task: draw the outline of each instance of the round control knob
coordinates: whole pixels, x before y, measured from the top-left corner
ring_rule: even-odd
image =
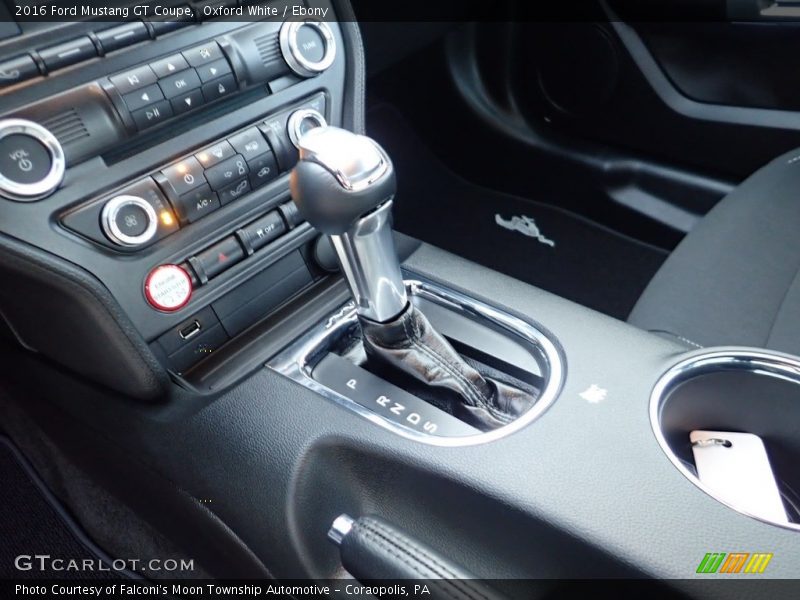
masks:
[[[191,299],[193,287],[190,275],[182,267],[175,265],[162,265],[152,270],[146,278],[144,291],[148,303],[154,308],[163,312],[174,312],[184,307]]]
[[[65,159],[63,150],[57,138],[45,128],[33,122],[21,119],[0,120],[0,195],[19,201],[33,201],[46,197],[58,188],[63,179],[65,171]]]
[[[118,245],[129,248],[142,246],[152,240],[157,233],[158,223],[158,218],[154,209],[149,203],[140,197],[128,195],[122,195],[109,200],[104,207],[101,216],[101,221],[104,232],[111,241]]]
[[[288,119],[287,128],[290,139],[295,146],[299,149],[299,141],[305,134],[314,129],[327,126],[327,122],[324,116],[316,110],[312,109],[301,109],[294,112]]]
[[[316,21],[285,22],[280,32],[280,46],[284,59],[290,68],[297,74],[304,77],[311,77],[325,71],[333,64],[336,54],[336,42],[332,31],[327,23]]]

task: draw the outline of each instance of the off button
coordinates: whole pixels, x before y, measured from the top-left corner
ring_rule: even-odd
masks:
[[[65,168],[64,154],[59,142],[49,131],[35,123],[20,119],[0,120],[0,194],[14,200],[34,200],[45,197],[54,191],[62,181]]]

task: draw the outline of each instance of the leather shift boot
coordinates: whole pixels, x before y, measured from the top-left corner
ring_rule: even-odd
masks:
[[[376,323],[366,319],[360,318],[365,349],[369,359],[379,361],[403,372],[428,385],[449,390],[456,393],[462,401],[459,406],[455,406],[454,413],[483,430],[492,430],[508,424],[525,412],[535,403],[535,399],[525,392],[500,382],[485,379],[479,372],[465,362],[455,350],[433,327],[421,311],[410,304],[406,310],[394,320],[387,323]]]

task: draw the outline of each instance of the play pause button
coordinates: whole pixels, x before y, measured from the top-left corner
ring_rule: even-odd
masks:
[[[131,113],[134,120],[139,130],[143,130],[157,125],[173,116],[173,112],[168,101],[163,100]]]
[[[172,99],[171,102],[175,114],[180,114],[198,108],[203,104],[204,99],[200,90],[196,89],[184,95]]]

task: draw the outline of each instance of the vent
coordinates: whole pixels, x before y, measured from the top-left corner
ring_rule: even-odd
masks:
[[[42,125],[52,132],[62,145],[66,145],[74,143],[84,138],[90,137],[90,133],[76,110],[74,108],[54,116],[44,121]]]
[[[276,32],[258,37],[253,40],[262,62],[263,66],[269,66],[274,62],[279,59],[281,54],[279,38],[279,32]]]

